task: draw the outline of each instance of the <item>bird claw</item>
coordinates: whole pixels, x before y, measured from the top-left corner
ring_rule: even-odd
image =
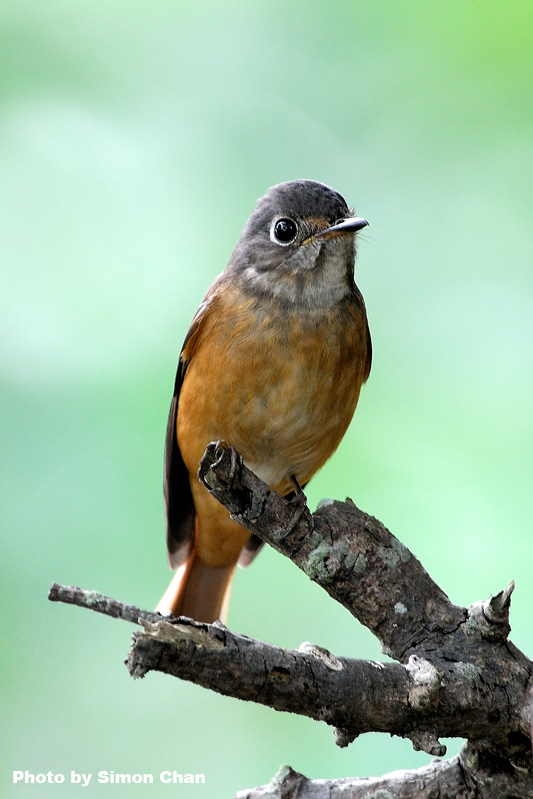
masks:
[[[227,483],[226,490],[231,489],[236,476],[238,467],[242,462],[242,458],[234,447],[227,444],[225,440],[220,440],[215,443],[215,454],[217,458],[213,465],[214,468],[220,463],[226,453],[229,453],[230,457],[230,465],[227,477]]]
[[[295,511],[286,529],[280,538],[281,542],[285,539],[293,532],[308,509],[306,496],[294,475],[290,475],[290,480],[294,487],[294,495],[289,501]]]

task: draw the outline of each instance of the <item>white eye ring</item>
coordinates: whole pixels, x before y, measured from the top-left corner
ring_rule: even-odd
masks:
[[[270,237],[273,242],[281,246],[287,246],[295,240],[298,232],[298,225],[291,219],[287,217],[283,217],[275,220],[272,224],[270,233]]]

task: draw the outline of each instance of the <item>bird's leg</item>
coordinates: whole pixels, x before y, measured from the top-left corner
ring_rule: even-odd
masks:
[[[228,452],[230,456],[230,466],[227,478],[227,483],[226,490],[232,489],[231,488],[237,472],[237,468],[242,462],[242,458],[235,448],[227,444],[225,440],[220,440],[215,443],[215,454],[219,456],[212,466],[216,467],[220,462],[223,457],[223,453]]]
[[[295,510],[294,514],[289,523],[287,528],[281,537],[281,540],[283,540],[294,531],[307,509],[307,499],[305,494],[294,475],[289,478],[294,487],[294,491],[290,501]]]
[[[239,455],[236,449],[230,445],[229,450],[231,458],[231,464],[229,474],[229,487],[231,488],[236,475],[237,469],[238,464],[239,466],[239,458],[242,464],[242,459]]]

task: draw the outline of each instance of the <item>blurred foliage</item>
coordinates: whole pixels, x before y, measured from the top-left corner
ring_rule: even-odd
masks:
[[[11,785],[11,770],[155,773],[164,769],[206,773],[206,785],[187,787],[187,796],[215,799],[268,780],[284,761],[313,778],[373,774],[429,761],[404,741],[369,735],[338,751],[326,726],[218,696],[156,674],[134,684],[122,665],[131,633],[124,624],[45,601],[52,580],[95,589],[152,608],[167,582],[160,483],[162,444],[178,349],[202,294],[225,264],[256,198],[274,183],[301,176],[321,180],[336,187],[372,223],[360,238],[357,280],[367,301],[375,351],[373,371],[350,430],[338,452],[308,488],[311,506],[325,496],[350,497],[382,520],[409,546],[456,603],[467,605],[517,580],[512,609],[513,641],[532,655],[533,639],[529,617],[531,581],[533,335],[531,249],[532,16],[529,2],[372,3],[260,0],[254,3],[104,2],[5,0],[0,7],[0,188],[2,238],[0,299],[2,432],[1,577],[4,637],[0,686],[3,710],[2,796],[58,796],[58,787]],[[307,639],[344,655],[380,658],[377,642],[289,563],[268,550],[235,581],[229,622],[232,628],[288,647]],[[156,783],[148,789],[114,785],[113,795],[167,796],[169,787]],[[84,796],[102,793],[94,778]]]

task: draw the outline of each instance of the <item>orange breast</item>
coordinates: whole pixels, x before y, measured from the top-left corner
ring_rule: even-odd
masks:
[[[315,312],[287,309],[274,302],[260,305],[232,289],[212,304],[184,349],[183,355],[188,364],[179,399],[177,425],[178,443],[189,474],[196,475],[200,459],[209,441],[224,439],[242,454],[247,465],[273,488],[285,494],[292,490],[290,476],[294,475],[300,484],[305,484],[336,449],[353,415],[362,383],[366,376],[367,342],[365,310],[357,300],[345,301],[334,309]],[[190,480],[198,515],[218,515],[220,506],[196,480]],[[237,525],[242,541],[234,541],[230,547],[241,548],[249,534]],[[231,525],[227,537],[235,533],[235,524],[225,514]]]

